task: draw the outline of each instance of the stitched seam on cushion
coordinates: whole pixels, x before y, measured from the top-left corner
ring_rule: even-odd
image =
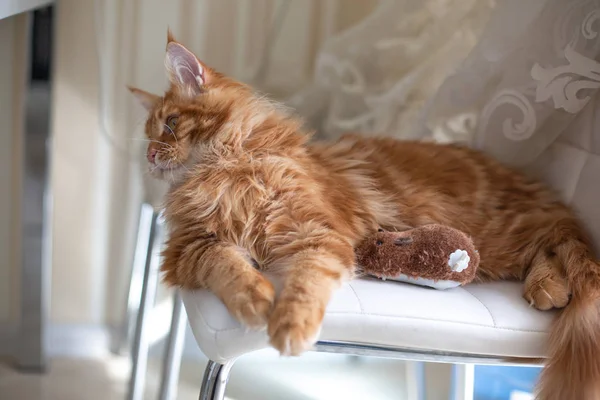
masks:
[[[589,160],[591,155],[597,156],[596,154],[592,154],[588,152],[587,151],[585,159],[582,163],[578,173],[577,176],[577,180],[574,185],[572,190],[569,194],[568,204],[571,205],[575,197],[575,195],[579,186],[581,182],[581,177],[582,173],[586,166]]]
[[[219,330],[218,330],[214,328],[208,324],[199,308],[199,304],[198,302],[194,302],[194,307],[197,315],[199,316],[202,323],[209,331],[213,330],[213,334],[215,345],[216,351],[218,358],[222,358],[219,346],[218,339],[218,333],[223,332],[225,331]],[[229,330],[240,329],[238,328],[231,328],[233,329],[229,329]]]
[[[492,320],[494,327],[497,327],[497,324],[493,315],[489,308],[488,308],[486,304],[485,304],[474,294],[468,290],[464,288],[462,288],[463,290],[464,291],[468,293],[480,303],[487,311],[489,315]]]
[[[225,358],[221,356],[221,354],[219,340],[219,334],[220,332],[215,330],[214,335],[214,339],[216,352],[218,357],[221,358]]]
[[[587,163],[590,158],[590,156],[599,157],[599,155],[572,144],[570,143],[559,142],[555,145],[559,146],[563,146],[569,148],[574,149],[585,155],[585,157],[582,161],[578,169],[577,175],[577,179],[573,187],[567,187],[568,191],[569,192],[565,191],[566,199],[566,203],[570,206],[573,200],[579,184],[581,180],[581,175]]]
[[[346,315],[353,314],[359,316],[366,316],[364,315],[379,317],[394,319],[401,319],[416,320],[432,322],[441,322],[449,324],[453,324],[462,325],[482,327],[491,329],[504,330],[516,332],[520,332],[539,333],[547,334],[547,331],[532,330],[524,329],[518,329],[502,327],[473,323],[466,322],[450,321],[435,319],[424,318],[416,317],[406,317],[392,316],[377,314],[366,313],[362,314],[358,314],[351,312],[346,312],[341,311],[337,312],[330,312],[325,315],[336,315],[334,314]]]
[[[451,324],[455,324],[473,326],[477,326],[509,331],[518,332],[547,333],[546,331],[533,330],[506,328],[497,326],[491,313],[489,314],[494,322],[494,326],[490,327],[489,325],[452,321],[447,321],[435,319],[412,317],[401,317],[370,313],[365,313],[359,300],[359,304],[361,308],[361,315],[354,312],[327,312],[326,315],[344,314],[345,315],[353,314],[358,316],[363,315],[396,319],[410,319],[433,322],[442,322]],[[215,339],[217,339],[217,333],[241,330],[241,327],[237,327],[225,329],[218,329],[214,328],[208,324],[199,309],[197,302],[194,302],[194,306],[200,318],[203,325],[210,330],[214,332]],[[480,303],[482,302],[477,297],[473,295]],[[463,290],[468,291],[463,288]],[[355,294],[354,289],[352,288]],[[220,352],[218,352],[219,356]]]
[[[383,315],[384,314],[364,313],[360,314],[352,311],[345,312],[343,311],[336,311],[332,312],[327,312],[325,319],[329,315],[354,315],[358,317],[363,316],[369,316],[402,320],[414,320],[432,322],[442,322],[448,324],[452,324],[461,325],[482,327],[490,329],[503,330],[515,332],[542,333],[545,334],[549,333],[546,331],[523,329],[518,329],[473,323],[467,322],[451,321],[435,319],[415,317],[407,317]],[[231,328],[218,331],[221,332],[228,332],[237,330],[242,331],[241,327]]]
[[[353,286],[352,285],[351,281],[348,285],[351,289],[354,294],[355,297],[358,303],[361,313],[364,313],[364,309],[362,303]]]
[[[361,314],[351,311],[345,312],[341,311],[335,312],[327,312],[326,315],[344,314],[345,315],[353,314],[358,316],[362,315],[366,315],[378,317],[397,319],[410,319],[433,322],[442,322],[451,324],[455,324],[473,326],[477,326],[510,331],[519,332],[548,333],[545,331],[507,328],[497,326],[494,317],[486,306],[482,303],[480,299],[467,290],[463,288],[463,290],[468,292],[484,306],[488,312],[494,324],[493,328],[488,325],[454,321],[446,321],[437,319],[433,319],[416,317],[404,317],[370,313],[366,313],[354,289],[350,282],[350,286],[359,303],[361,310]],[[243,329],[240,327],[236,327],[225,329],[221,329],[215,328],[208,324],[202,313],[200,310],[197,302],[193,301],[197,314],[200,318],[202,324],[210,331],[214,333],[215,341],[217,338],[217,333],[234,331]]]
[[[600,156],[600,153],[597,153],[593,151],[586,149],[583,147],[579,145],[568,142],[557,141],[556,144],[557,145],[568,147],[575,149],[588,154],[589,155]]]
[[[219,329],[215,328],[208,324],[201,311],[200,310],[198,302],[194,301],[194,307],[200,317],[202,324],[209,330],[215,332],[220,331]]]

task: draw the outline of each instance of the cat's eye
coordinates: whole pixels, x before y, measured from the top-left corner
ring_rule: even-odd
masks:
[[[173,134],[174,132],[178,121],[178,117],[176,116],[169,116],[166,121],[166,125]]]

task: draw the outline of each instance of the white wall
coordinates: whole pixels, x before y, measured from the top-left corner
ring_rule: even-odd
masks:
[[[98,184],[95,176],[100,168],[105,168],[97,153],[98,131],[98,72],[94,36],[91,0],[81,1],[63,1],[58,4],[55,23],[56,29],[53,72],[51,129],[53,138],[52,147],[51,183],[54,203],[52,230],[53,237],[51,321],[62,323],[76,322],[89,323],[102,323],[105,298],[102,275],[102,266],[98,264],[98,250],[96,246],[100,232],[94,220],[98,212],[98,202],[106,199],[98,190]]]
[[[192,48],[206,63],[248,81],[258,67],[273,12],[282,2],[278,0],[145,0],[104,0],[97,3],[99,35],[102,63],[100,67],[96,49],[94,6],[93,0],[61,0],[56,11],[56,51],[53,70],[54,77],[52,113],[53,150],[51,182],[54,194],[52,298],[51,321],[60,324],[114,324],[120,321],[124,307],[125,292],[132,254],[139,203],[144,197],[142,143],[131,139],[140,137],[145,114],[126,91],[125,85],[132,84],[156,92],[162,91],[166,84],[163,62],[167,26],[171,27],[177,38]],[[324,38],[365,15],[374,2],[352,2],[307,0],[293,1],[269,66],[265,86],[282,93],[298,88],[310,79],[315,53]],[[105,112],[107,124],[105,134],[100,130],[101,112]],[[102,109],[99,95],[101,87],[106,107]],[[107,80],[100,82],[99,69]]]
[[[0,136],[0,194],[0,323],[15,323],[18,313],[19,286],[20,234],[20,205],[21,179],[20,170],[22,142],[21,137],[24,125],[23,91],[25,87],[27,45],[26,41],[27,19],[22,16],[15,16],[0,20],[0,80]]]

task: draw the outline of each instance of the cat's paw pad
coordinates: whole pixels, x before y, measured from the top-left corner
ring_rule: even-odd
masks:
[[[307,304],[291,301],[280,300],[277,304],[270,318],[268,328],[268,332],[270,339],[270,344],[279,351],[282,356],[297,356],[308,350],[310,350],[317,340],[319,335],[324,312],[319,305]]]
[[[554,276],[549,276],[542,280],[534,283],[526,284],[524,291],[523,296],[532,306],[539,310],[545,311],[555,308],[559,309],[564,307],[569,303],[570,297],[570,293],[568,289],[567,283],[562,277]]]
[[[232,314],[244,325],[249,328],[255,330],[260,330],[266,327],[272,310],[275,298],[275,291],[272,284],[267,279],[263,279],[238,291],[230,296],[226,302],[227,307]]]

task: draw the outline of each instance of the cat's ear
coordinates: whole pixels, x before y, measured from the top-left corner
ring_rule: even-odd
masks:
[[[175,40],[169,29],[168,34],[168,42],[166,50],[165,65],[169,78],[170,82],[174,85],[178,86],[193,95],[197,95],[201,92],[202,88],[206,81],[205,71],[206,69],[199,61],[195,55],[182,45]]]
[[[145,109],[149,111],[152,110],[157,103],[160,99],[160,96],[158,96],[140,89],[128,86],[128,88],[130,91],[136,98]]]

